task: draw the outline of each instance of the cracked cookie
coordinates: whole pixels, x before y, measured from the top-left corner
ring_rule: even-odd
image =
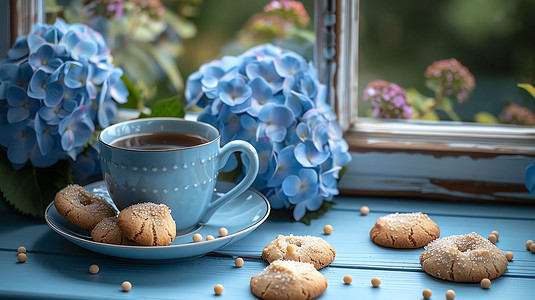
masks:
[[[268,244],[264,249],[261,257],[271,263],[272,262],[280,259],[285,260],[305,262],[313,264],[316,269],[320,269],[330,264],[335,259],[335,250],[331,245],[321,238],[312,236],[288,236],[278,235],[276,239]],[[289,244],[295,246],[290,248],[291,252],[288,249]]]
[[[370,237],[373,242],[378,245],[391,248],[419,248],[426,245],[440,236],[440,230],[437,224],[433,221],[425,214],[418,212],[416,213],[397,213],[384,216],[378,219],[376,223],[370,232]]]
[[[480,282],[483,278],[494,279],[504,273],[507,267],[508,263],[506,258],[502,251],[488,240],[473,232],[469,234],[449,236],[436,240],[425,246],[425,250],[420,256],[420,263],[424,271],[433,277],[456,282]]]
[[[74,184],[73,185],[69,185],[58,192],[55,197],[54,204],[58,213],[71,223],[85,230],[91,230],[103,219],[107,217],[115,216],[116,212],[111,204],[101,197],[88,192],[81,186]]]
[[[250,283],[251,290],[254,295],[262,299],[291,299],[295,300],[306,299],[313,299],[321,296],[328,286],[327,279],[311,264],[302,262],[277,260],[274,261],[260,273],[252,277]]]
[[[176,225],[171,215],[171,211],[166,205],[147,202],[133,205],[122,210],[117,218],[117,223],[122,233],[129,239],[142,245],[149,246],[162,246],[169,245],[174,239],[176,235]]]
[[[139,245],[139,244],[130,240],[123,235],[120,229],[117,224],[115,216],[105,218],[98,223],[91,232],[91,236],[94,241],[104,243],[110,244],[125,245]]]

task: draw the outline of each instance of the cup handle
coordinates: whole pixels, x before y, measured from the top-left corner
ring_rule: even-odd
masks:
[[[255,180],[258,173],[259,167],[258,154],[254,147],[248,142],[240,140],[235,140],[228,143],[219,150],[220,159],[218,169],[224,167],[230,155],[236,152],[243,152],[247,157],[249,161],[249,169],[243,179],[236,186],[219,198],[209,204],[207,211],[201,220],[203,224],[208,221],[218,208],[233,198],[241,194],[249,188]]]

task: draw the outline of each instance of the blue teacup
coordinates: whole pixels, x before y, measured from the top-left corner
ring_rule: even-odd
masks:
[[[104,129],[99,135],[100,155],[103,175],[111,198],[120,210],[133,204],[145,202],[161,203],[168,206],[176,223],[177,232],[184,232],[200,224],[206,223],[217,209],[231,199],[246,191],[256,178],[258,171],[258,155],[253,146],[245,141],[238,140],[232,141],[221,148],[219,131],[214,127],[206,123],[173,118],[147,118],[118,123]],[[155,133],[179,133],[201,137],[205,139],[204,143],[177,149],[156,150],[152,149],[137,149],[117,145],[116,141],[131,136]],[[249,169],[242,180],[231,190],[216,200],[211,201],[218,172],[225,164],[230,155],[236,152],[243,152],[249,160]]]

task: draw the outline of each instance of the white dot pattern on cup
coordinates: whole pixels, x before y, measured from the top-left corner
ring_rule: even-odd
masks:
[[[164,193],[168,193],[168,190],[167,189],[163,189],[162,192]]]
[[[183,164],[183,169],[187,169],[188,168],[187,164]]]
[[[159,192],[155,189],[154,189],[151,191],[155,194]]]
[[[193,162],[192,161],[191,166],[195,166],[195,162]]]
[[[127,167],[123,164],[122,166],[121,164],[121,169],[125,170]]]
[[[201,183],[204,185],[208,182],[206,180]]]
[[[205,162],[205,160],[203,158],[201,161],[201,164],[204,164]]]
[[[137,166],[133,166],[132,169],[133,171],[137,171],[138,169],[138,167]]]
[[[158,169],[154,167],[150,170],[152,170],[152,172],[156,172]]]
[[[193,187],[196,188],[198,187],[198,184],[193,184]]]
[[[189,185],[185,185],[187,186],[184,186],[184,190],[187,190],[189,187]]]
[[[174,170],[178,169],[178,166],[177,165],[173,165],[172,168]]]
[[[162,172],[166,172],[167,170],[167,168],[166,167],[162,167],[161,170]]]
[[[176,186],[173,190],[173,191],[177,192],[179,190]]]
[[[142,167],[142,171],[147,171],[147,167]]]
[[[142,187],[141,192],[145,193],[146,191],[147,190],[143,188]]]

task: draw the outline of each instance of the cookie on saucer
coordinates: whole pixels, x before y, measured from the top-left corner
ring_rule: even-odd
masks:
[[[275,260],[260,273],[252,277],[250,281],[250,287],[253,294],[262,299],[291,299],[295,300],[308,299],[313,299],[321,296],[326,289],[328,284],[327,280],[312,264],[301,262],[293,261]]]
[[[176,225],[171,215],[171,211],[166,205],[147,202],[133,205],[126,208],[121,211],[117,218],[117,223],[122,233],[129,239],[142,245],[149,246],[163,246],[171,244],[176,236]]]
[[[375,225],[370,232],[370,237],[372,241],[378,245],[391,248],[419,248],[426,245],[440,236],[440,230],[437,224],[426,215],[420,212],[414,213],[397,213],[384,216],[378,219]]]
[[[91,236],[94,241],[102,243],[121,245],[139,245],[139,244],[130,240],[123,235],[120,229],[117,224],[116,219],[118,219],[114,216],[105,218],[97,224],[91,232]]]
[[[112,205],[103,198],[88,192],[82,187],[73,183],[64,188],[57,193],[54,200],[54,204],[58,213],[71,223],[85,230],[91,230],[104,218],[115,216],[116,212]]]
[[[310,263],[318,270],[330,264],[335,259],[335,251],[332,246],[320,237],[308,236],[288,236],[278,235],[276,239],[268,244],[264,249],[261,257],[269,262],[281,259],[284,260],[298,261]]]

